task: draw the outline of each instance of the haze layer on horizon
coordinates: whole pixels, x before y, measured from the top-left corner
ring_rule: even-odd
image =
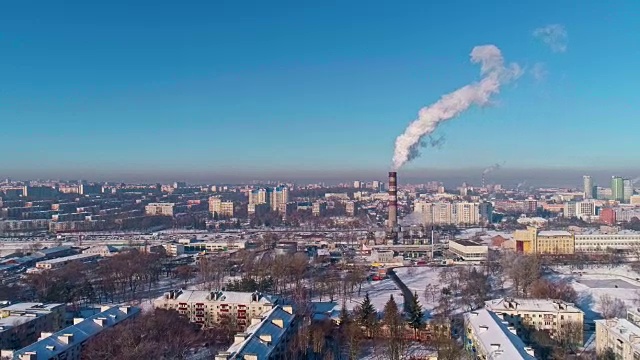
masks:
[[[267,181],[291,182],[300,184],[317,183],[335,184],[359,180],[369,181],[374,180],[386,181],[388,169],[334,170],[303,170],[289,169],[277,171],[253,171],[249,170],[229,172],[222,169],[220,171],[212,170],[166,171],[161,170],[127,171],[102,171],[97,170],[74,170],[69,172],[24,170],[10,172],[4,171],[0,172],[1,179],[8,178],[15,180],[81,180],[100,182],[150,183],[170,183],[176,181],[185,181],[191,184],[237,184]],[[504,167],[485,175],[487,184],[494,183],[510,186],[526,182],[526,186],[582,187],[582,175],[591,175],[595,184],[606,187],[610,185],[611,176],[621,176],[634,179],[640,175],[640,167],[624,169],[620,168],[604,169],[554,168],[512,168]],[[463,182],[472,185],[480,186],[483,168],[475,167],[471,168],[447,169],[438,168],[428,169],[412,169],[399,172],[399,184],[422,184],[432,181],[442,182],[449,187],[459,186]]]

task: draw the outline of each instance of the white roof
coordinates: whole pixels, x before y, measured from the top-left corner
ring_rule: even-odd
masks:
[[[478,341],[489,354],[491,359],[510,360],[517,360],[522,359],[533,360],[536,358],[525,351],[525,345],[521,339],[515,334],[510,331],[507,325],[503,324],[501,319],[495,314],[485,309],[481,309],[476,311],[470,312],[464,314],[465,322],[468,326],[472,327]]]
[[[582,313],[582,311],[573,304],[561,301],[548,299],[524,299],[520,298],[510,299],[501,298],[499,299],[489,300],[485,302],[485,307],[494,312],[515,311],[538,312],[548,312],[552,313],[563,312]],[[560,309],[559,304],[561,304],[565,309]]]
[[[256,355],[258,359],[268,359],[271,353],[279,342],[281,338],[288,330],[295,318],[295,315],[284,310],[282,306],[278,306],[263,315],[262,321],[247,328],[244,334],[246,335],[245,340],[241,342],[232,345],[226,352],[231,354],[230,359],[244,359],[244,356],[249,354]],[[283,324],[282,328],[272,322],[274,320],[282,320]],[[263,340],[265,336],[271,337],[271,341],[267,342]]]
[[[87,258],[89,258],[97,256],[96,254],[78,254],[76,255],[75,255],[64,257],[48,260],[38,262],[37,264],[52,264],[69,261],[79,260]]]
[[[175,300],[181,302],[211,302],[211,296],[212,292],[200,290],[181,290],[181,292]],[[243,304],[252,302],[252,297],[253,293],[249,292],[220,291],[220,295],[217,301],[221,302]],[[277,298],[269,295],[259,294],[259,303],[272,304],[276,302]],[[164,300],[163,296],[157,300]]]
[[[115,306],[96,314],[82,321],[77,324],[66,328],[52,334],[52,335],[14,352],[14,359],[19,359],[22,354],[36,352],[36,360],[48,360],[57,356],[64,352],[70,347],[74,346],[79,343],[83,342],[99,333],[103,330],[121,322],[126,319],[131,318],[139,314],[140,309],[135,307],[121,307]],[[59,338],[69,334],[73,336],[70,344],[66,344]],[[104,319],[104,326],[98,325],[99,319]]]
[[[24,302],[20,303],[12,304],[8,306],[0,308],[0,311],[5,312],[27,312],[44,313],[48,313],[52,311],[56,308],[60,306],[64,306],[64,304],[58,303],[53,303],[49,304],[30,302]]]

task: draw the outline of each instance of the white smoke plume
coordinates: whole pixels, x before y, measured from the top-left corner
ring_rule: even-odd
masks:
[[[488,104],[491,96],[498,93],[501,86],[521,76],[523,71],[520,66],[514,63],[505,66],[503,57],[499,48],[493,45],[484,45],[474,47],[470,55],[472,63],[480,63],[482,78],[477,82],[465,86],[451,93],[444,95],[435,103],[419,110],[418,116],[396,140],[393,161],[393,166],[396,170],[419,155],[419,149],[423,144],[423,139],[433,133],[440,123],[456,117],[473,105],[482,106]]]
[[[634,185],[639,182],[640,182],[640,177],[637,177],[631,180],[631,184]]]
[[[488,167],[483,170],[482,174],[485,175],[495,171],[501,169],[505,162],[504,162],[501,164],[497,163]]]

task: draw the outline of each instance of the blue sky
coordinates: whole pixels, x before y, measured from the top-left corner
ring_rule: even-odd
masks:
[[[12,176],[24,174],[48,176],[71,173],[85,176],[152,172],[225,174],[237,172],[283,171],[291,173],[302,171],[387,170],[393,153],[393,142],[421,108],[437,100],[442,95],[480,78],[478,66],[469,63],[469,53],[475,45],[496,44],[509,62],[517,62],[529,71],[515,83],[505,86],[492,107],[473,109],[436,131],[447,139],[441,149],[428,149],[406,169],[483,167],[500,161],[513,168],[639,168],[640,133],[637,85],[640,79],[639,1],[549,1],[445,1],[386,2],[378,1],[270,1],[157,1],[57,2],[24,0],[4,3],[0,14],[0,142],[5,150],[0,158],[0,173]],[[556,52],[531,34],[535,29],[551,24],[561,24],[568,34],[566,52]],[[532,68],[544,67],[545,78],[535,79]]]

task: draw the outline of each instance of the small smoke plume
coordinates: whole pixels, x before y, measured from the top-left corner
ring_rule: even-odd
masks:
[[[497,163],[488,167],[483,170],[482,174],[485,175],[486,175],[502,168],[502,167],[505,163],[504,162],[501,164]]]
[[[564,26],[560,24],[552,24],[542,27],[538,28],[533,31],[533,36],[541,40],[554,52],[559,52],[561,53],[567,50],[568,35]]]
[[[639,182],[640,182],[640,177],[637,177],[631,180],[631,184],[634,185]]]
[[[481,81],[467,85],[451,93],[444,95],[435,103],[420,110],[418,116],[396,140],[393,161],[393,166],[396,170],[419,155],[419,149],[426,143],[422,140],[433,133],[440,123],[456,117],[473,105],[482,106],[488,104],[491,96],[498,93],[501,86],[521,76],[523,72],[518,64],[512,64],[505,66],[501,50],[493,45],[475,46],[470,55],[472,63],[481,63]]]
[[[525,186],[528,183],[525,181],[518,183],[516,187],[517,191],[518,190]]]

